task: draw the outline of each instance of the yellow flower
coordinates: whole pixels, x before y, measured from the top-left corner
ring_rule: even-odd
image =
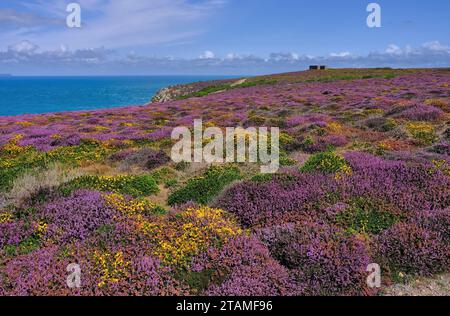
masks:
[[[328,122],[327,128],[330,132],[334,133],[338,133],[342,132],[343,127],[342,126],[342,125],[336,122],[330,122],[329,124]]]
[[[340,180],[347,176],[349,176],[353,174],[353,171],[350,166],[346,165],[343,165],[340,169],[335,175],[335,179],[338,180]]]
[[[198,208],[190,208],[178,215],[173,219],[152,223],[145,221],[139,223],[138,227],[145,235],[156,241],[157,246],[153,253],[166,265],[187,266],[191,257],[215,244],[225,242],[231,237],[239,235],[243,233],[236,222],[222,210],[204,207]]]
[[[120,124],[120,126],[129,127],[137,126],[137,124],[133,123],[124,122]]]
[[[123,195],[119,194],[105,194],[104,197],[107,203],[111,206],[123,213],[130,216],[135,215],[142,213],[151,213],[159,206],[145,199],[135,199],[127,200]]]
[[[14,123],[17,125],[22,125],[20,126],[26,127],[34,125],[35,124],[27,121],[21,121],[19,122]]]
[[[120,281],[120,279],[125,277],[128,275],[131,262],[124,260],[123,252],[121,251],[114,254],[106,253],[100,253],[95,250],[93,257],[95,263],[99,269],[101,274],[101,282],[98,283],[98,287],[102,287],[107,285],[109,283],[116,283]]]
[[[9,213],[0,213],[0,224],[3,223],[11,222],[13,219],[13,214]]]
[[[36,230],[37,231],[39,235],[43,235],[46,231],[48,227],[48,224],[42,221],[39,221],[37,225]]]

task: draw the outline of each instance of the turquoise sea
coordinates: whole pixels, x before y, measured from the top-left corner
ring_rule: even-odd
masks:
[[[0,116],[8,116],[24,114],[30,114],[110,108],[132,105],[139,105],[148,103],[152,97],[159,89],[171,85],[210,80],[230,78],[222,76],[147,76],[143,77],[0,77]]]

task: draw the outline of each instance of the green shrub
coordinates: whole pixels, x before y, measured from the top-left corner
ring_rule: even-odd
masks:
[[[281,166],[291,166],[296,164],[296,162],[295,160],[290,158],[285,151],[280,151],[279,162]]]
[[[185,95],[180,97],[181,100],[186,99],[193,97],[201,97],[209,95],[209,94],[218,92],[230,89],[230,85],[223,84],[225,85],[215,85],[206,87],[199,91],[188,94]]]
[[[269,182],[273,180],[274,178],[274,174],[268,174],[270,173],[264,174],[265,173],[261,173],[256,175],[251,178],[251,181],[259,183]]]
[[[158,184],[161,184],[168,180],[173,179],[175,176],[176,178],[176,172],[172,169],[168,167],[163,167],[155,171],[151,174],[152,176]]]
[[[269,174],[259,173],[261,174],[254,175],[251,179],[252,182],[261,183],[266,183],[274,180],[278,182],[279,183],[283,183],[287,184],[292,182],[296,180],[296,176],[288,173],[283,173]]]
[[[179,180],[171,178],[173,179],[169,179],[164,182],[165,187],[167,188],[171,188],[175,187],[178,183],[178,181]]]
[[[67,195],[78,189],[90,189],[105,192],[119,193],[136,197],[148,196],[158,192],[159,189],[155,180],[151,175],[143,175],[141,176],[118,176],[114,177],[108,176],[85,176],[79,177],[61,186],[59,190],[62,194]]]
[[[210,201],[227,185],[236,180],[242,178],[238,168],[233,166],[220,167],[212,166],[201,176],[189,179],[186,185],[170,195],[168,201],[169,205],[182,204],[191,201],[201,204],[206,204]]]
[[[349,232],[351,233],[374,234],[376,235],[389,228],[398,221],[400,220],[400,216],[397,213],[381,202],[377,202],[369,199],[358,198],[353,201],[348,209],[342,212],[337,215],[337,222]]]
[[[312,155],[305,163],[301,169],[301,172],[308,172],[319,171],[325,173],[335,173],[341,171],[345,171],[350,168],[347,163],[345,159],[339,155],[331,151],[326,151],[328,152],[323,152]]]
[[[233,88],[245,88],[258,86],[263,85],[273,85],[279,82],[277,80],[273,80],[259,79],[261,80],[256,80],[246,81],[238,85],[233,86]]]

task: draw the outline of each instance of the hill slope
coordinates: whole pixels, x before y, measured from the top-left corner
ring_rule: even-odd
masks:
[[[399,276],[429,276],[449,272],[450,168],[450,70],[343,69],[322,71],[311,71],[232,80],[198,83],[175,88],[158,102],[138,107],[0,118],[0,295],[181,295],[374,295],[378,290],[367,286],[367,265],[374,263],[381,265],[383,287],[399,281]],[[173,128],[180,126],[192,127],[193,121],[201,118],[207,127],[265,126],[281,128],[281,170],[275,175],[259,174],[258,164],[242,163],[217,165],[173,163],[169,157],[173,142],[170,138]],[[69,288],[66,283],[68,264],[79,263],[83,275],[82,288]]]

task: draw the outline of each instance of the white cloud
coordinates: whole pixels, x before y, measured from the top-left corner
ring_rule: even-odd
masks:
[[[19,53],[32,54],[38,51],[39,50],[39,46],[29,41],[25,40],[20,42],[9,46],[8,49],[10,51]]]
[[[428,49],[434,51],[441,52],[445,52],[449,53],[450,51],[450,47],[448,46],[442,45],[440,42],[436,41],[431,41],[433,42],[428,42],[423,44],[423,48]]]
[[[350,52],[341,52],[339,53],[332,53],[331,52],[330,57],[347,57],[351,55]]]
[[[238,59],[241,57],[237,54],[233,53],[228,53],[225,58],[225,59],[230,60]]]
[[[281,52],[283,53],[274,53],[270,54],[269,59],[267,60],[271,60],[277,62],[294,62],[299,60],[300,58],[300,56],[296,53],[291,52],[287,53],[285,52]]]
[[[209,50],[206,51],[198,57],[200,58],[198,59],[214,59],[215,57],[215,56],[214,52],[213,52]]]
[[[396,45],[394,44],[390,44],[386,50],[385,52],[388,54],[395,55],[399,55],[403,53],[402,49]]]

